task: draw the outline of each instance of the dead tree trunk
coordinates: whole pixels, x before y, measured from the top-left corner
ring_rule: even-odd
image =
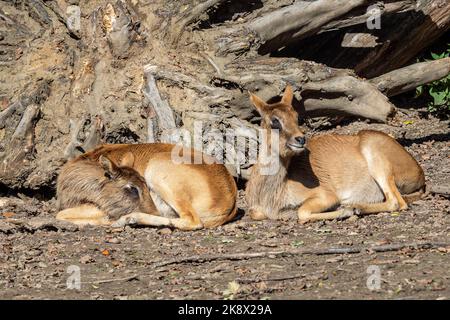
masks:
[[[449,2],[444,0],[368,1],[359,0],[345,1],[326,0],[306,1],[278,0],[189,0],[185,1],[165,0],[147,1],[143,0],[15,1],[0,0],[0,156],[0,184],[9,188],[38,188],[52,186],[60,166],[68,159],[101,143],[133,143],[151,141],[171,141],[177,137],[175,128],[195,133],[196,124],[201,120],[200,139],[208,153],[209,139],[218,133],[224,137],[223,143],[211,143],[215,152],[225,149],[230,150],[225,156],[234,168],[235,175],[244,177],[254,155],[234,147],[233,139],[243,138],[250,144],[257,144],[258,117],[249,103],[247,91],[254,91],[267,100],[275,100],[289,82],[294,88],[296,96],[295,106],[303,116],[325,116],[341,114],[381,121],[385,121],[394,108],[385,96],[393,95],[448,73],[448,59],[426,67],[421,77],[415,77],[424,67],[419,65],[382,75],[401,66],[449,28]],[[370,15],[366,9],[375,3],[380,11],[382,28],[369,31],[365,25]],[[380,76],[368,81],[362,76]]]
[[[318,1],[299,1],[256,16],[252,15],[242,23],[221,29],[219,36],[212,36],[211,41],[215,42],[217,55],[222,56],[247,52],[255,52],[274,56],[291,57],[322,62],[330,66],[354,69],[358,75],[370,78],[392,70],[401,67],[448,30],[450,25],[450,2],[446,0],[374,1],[355,0],[347,1],[316,0]]]
[[[376,86],[383,93],[388,96],[394,96],[414,89],[421,85],[435,81],[445,77],[450,73],[450,57],[432,61],[419,63],[395,70],[372,79],[369,82]]]

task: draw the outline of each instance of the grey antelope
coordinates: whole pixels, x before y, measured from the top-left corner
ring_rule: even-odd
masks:
[[[188,230],[219,226],[233,219],[236,214],[237,187],[233,177],[229,173],[224,165],[215,163],[211,157],[189,148],[183,148],[172,144],[155,143],[151,144],[129,144],[103,145],[67,163],[63,168],[58,178],[57,189],[57,198],[63,199],[61,209],[66,209],[58,213],[57,218],[82,224],[87,221],[91,224],[108,224],[116,227],[132,224],[155,226],[165,226]],[[136,172],[130,192],[130,183],[118,180],[114,174],[108,182],[115,185],[106,189],[99,186],[100,180],[99,176],[100,168],[107,172],[110,166],[117,171],[126,170],[128,174]],[[101,201],[97,199],[87,200],[81,199],[83,181],[91,181],[94,189]],[[101,206],[102,202],[116,202],[118,206],[113,215],[108,209],[112,206]],[[123,206],[120,199],[129,199],[130,194],[134,196],[134,205]],[[92,207],[100,209],[86,210],[85,202]],[[189,160],[180,163],[173,158]],[[92,163],[96,163],[98,167],[92,169]],[[87,162],[90,170],[84,170]],[[200,163],[196,163],[194,159],[201,159]],[[117,194],[116,189],[122,190]]]
[[[424,172],[416,161],[396,140],[381,132],[365,130],[355,135],[344,135],[330,134],[313,137],[305,145],[305,135],[298,126],[298,115],[292,106],[293,92],[291,87],[287,86],[280,102],[269,104],[250,92],[250,100],[262,117],[261,126],[268,131],[267,140],[270,149],[271,135],[278,135],[279,146],[279,154],[275,160],[279,160],[278,170],[273,175],[262,175],[261,170],[267,165],[259,161],[254,165],[246,189],[246,199],[251,217],[256,220],[281,218],[293,210],[301,223],[312,221],[342,218],[352,215],[355,211],[364,214],[407,209],[407,203],[419,198],[424,191],[425,185]],[[341,205],[343,209],[336,210]]]

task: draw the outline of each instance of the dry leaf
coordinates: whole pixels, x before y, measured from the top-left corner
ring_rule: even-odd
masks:
[[[240,286],[238,282],[234,281],[228,283],[228,287],[227,289],[223,291],[223,296],[224,294],[225,299],[233,299],[236,294],[240,291]]]
[[[1,214],[4,216],[2,217],[7,218],[11,218],[16,214],[12,212],[5,212]]]

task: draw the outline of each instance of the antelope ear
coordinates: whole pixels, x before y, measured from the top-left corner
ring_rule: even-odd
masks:
[[[122,158],[119,165],[121,166],[119,167],[133,167],[135,161],[135,157],[133,153],[131,152],[126,152]]]
[[[105,171],[106,174],[110,177],[114,176],[117,172],[117,167],[110,159],[103,155],[102,154],[99,158],[99,161],[101,166]]]
[[[268,104],[253,93],[249,92],[250,98],[250,100],[255,107],[259,113],[261,115],[263,115],[266,111],[267,113],[268,105]]]
[[[287,85],[284,92],[282,99],[282,102],[289,105],[292,105],[293,97],[293,90],[291,85]]]

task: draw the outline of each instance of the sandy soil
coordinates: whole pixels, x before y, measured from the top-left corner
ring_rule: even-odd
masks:
[[[418,249],[409,248],[388,252],[364,251],[354,254],[314,255],[271,255],[260,258],[203,262],[178,263],[159,267],[157,263],[186,256],[237,253],[249,254],[257,252],[336,248],[422,242],[450,242],[450,199],[432,194],[413,204],[408,211],[373,215],[362,218],[300,225],[295,221],[273,221],[253,222],[245,215],[238,220],[213,230],[186,232],[176,230],[127,227],[123,230],[88,227],[77,230],[70,225],[53,221],[55,199],[40,200],[19,194],[0,198],[0,299],[60,299],[172,299],[177,298],[206,299],[318,299],[322,298],[359,299],[424,299],[450,299],[449,247]],[[367,128],[382,130],[393,134],[418,160],[426,173],[428,185],[450,185],[450,148],[448,123],[434,118],[426,119],[419,117],[417,112],[408,111],[408,115],[400,113],[389,125],[354,122],[336,127],[331,131],[345,133]],[[67,284],[72,268],[80,271],[81,290],[68,289]],[[370,290],[367,284],[373,279],[367,270],[379,270],[381,278],[379,290]],[[6,218],[22,219],[23,225],[15,225],[4,222]],[[241,198],[240,207],[245,213],[245,205]]]

